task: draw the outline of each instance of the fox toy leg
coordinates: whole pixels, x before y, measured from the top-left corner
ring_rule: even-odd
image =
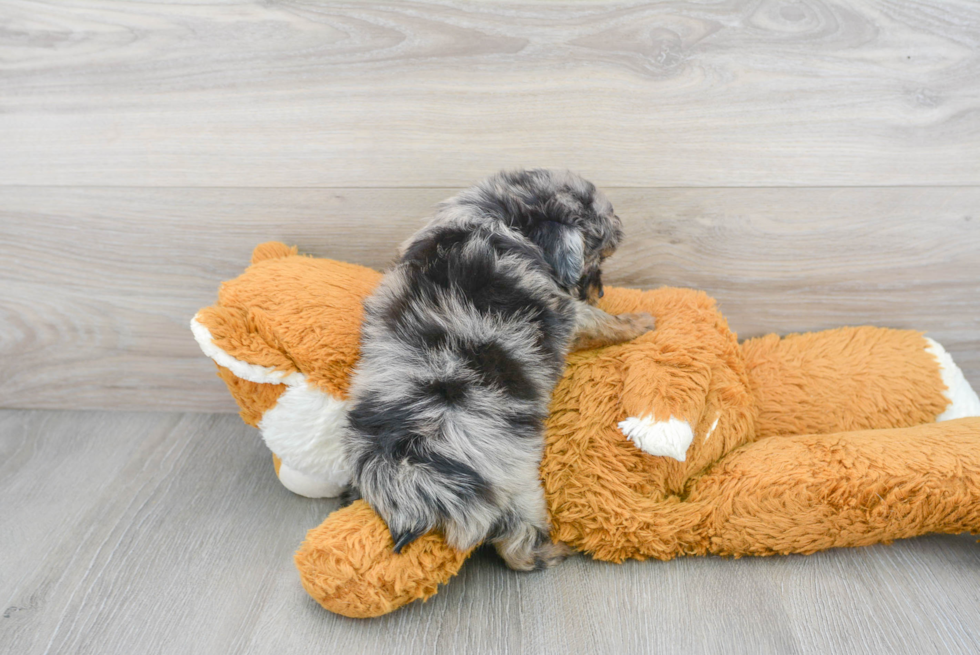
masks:
[[[327,610],[350,617],[363,618],[379,616],[419,599],[425,600],[437,592],[439,585],[446,584],[460,569],[470,553],[452,549],[439,534],[432,532],[411,543],[398,554],[394,554],[392,538],[383,520],[362,499],[329,515],[320,526],[309,531],[295,558],[303,586],[311,596]]]
[[[695,550],[724,555],[808,554],[829,548],[860,546],[930,533],[980,533],[980,418],[972,417],[912,427],[763,439],[737,450],[695,482],[685,502],[710,508]]]
[[[980,402],[953,361],[937,343],[918,332],[871,327],[857,327],[780,337],[769,335],[744,342],[742,348],[751,392],[757,404],[756,438],[778,435],[825,433],[880,428],[908,427],[936,421],[938,417],[951,418],[980,415]]]

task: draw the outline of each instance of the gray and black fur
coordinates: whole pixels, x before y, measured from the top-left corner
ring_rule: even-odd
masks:
[[[429,530],[441,530],[450,545],[464,550],[490,540],[511,568],[535,569],[561,561],[566,549],[549,539],[549,522],[538,471],[543,448],[543,424],[554,385],[560,377],[566,355],[578,335],[588,347],[628,339],[654,326],[647,315],[612,317],[589,304],[602,295],[600,262],[614,251],[623,233],[610,203],[592,184],[569,172],[532,170],[499,173],[440,205],[434,219],[402,246],[400,257],[365,304],[361,359],[352,381],[350,423],[345,442],[355,489],[387,523],[397,551]]]

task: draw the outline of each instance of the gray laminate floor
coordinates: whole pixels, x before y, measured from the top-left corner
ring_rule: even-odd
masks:
[[[492,553],[481,553],[436,597],[377,620],[357,621],[329,614],[305,596],[290,558],[306,532],[337,505],[332,501],[312,501],[289,494],[274,478],[268,453],[257,435],[234,415],[0,410],[0,652],[7,653],[451,653],[623,653],[646,652],[689,653],[927,653],[980,652],[980,547],[971,536],[932,536],[871,548],[834,551],[807,557],[726,559],[708,558],[612,565],[576,558],[552,571],[520,575],[505,569]]]

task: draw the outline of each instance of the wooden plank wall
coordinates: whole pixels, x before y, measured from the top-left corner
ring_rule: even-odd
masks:
[[[234,406],[190,336],[186,324],[196,309],[213,301],[218,282],[239,273],[255,243],[279,238],[304,251],[381,267],[440,199],[498,168],[524,166],[571,167],[605,188],[626,224],[627,240],[605,275],[609,283],[647,287],[665,284],[701,287],[715,296],[741,336],[867,323],[927,330],[953,353],[974,385],[980,387],[980,5],[967,0],[848,2],[797,1],[616,3],[316,2],[151,3],[74,0],[52,3],[13,1],[0,4],[0,407],[160,409],[230,411]]]

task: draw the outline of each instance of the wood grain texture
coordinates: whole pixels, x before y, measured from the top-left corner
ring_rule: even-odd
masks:
[[[220,282],[241,273],[255,244],[273,239],[299,245],[303,252],[384,268],[398,243],[419,227],[436,202],[452,194],[454,189],[81,189],[0,187],[0,407],[167,409],[233,412],[232,400],[191,337],[187,323],[196,310],[213,302]],[[627,234],[622,248],[607,264],[608,284],[646,288],[664,285],[697,287],[716,297],[734,329],[743,337],[864,324],[925,330],[947,347],[977,389],[980,385],[980,188],[827,189],[609,189]]]
[[[970,536],[931,536],[868,548],[835,550],[810,556],[728,559],[712,557],[613,565],[576,557],[551,571],[525,574],[508,571],[492,552],[481,552],[435,597],[376,620],[357,621],[326,613],[302,591],[291,557],[304,535],[336,506],[335,501],[313,501],[289,494],[274,478],[269,455],[256,433],[231,415],[0,411],[0,650],[21,655],[48,653],[382,653],[690,653],[973,653],[980,649],[980,550]]]
[[[26,185],[264,186],[460,186],[504,166],[569,166],[605,186],[757,186],[974,185],[980,181],[980,8],[970,0],[887,0],[863,3],[811,0],[628,3],[312,2],[149,3],[96,0],[12,1],[0,5],[0,183]]]

